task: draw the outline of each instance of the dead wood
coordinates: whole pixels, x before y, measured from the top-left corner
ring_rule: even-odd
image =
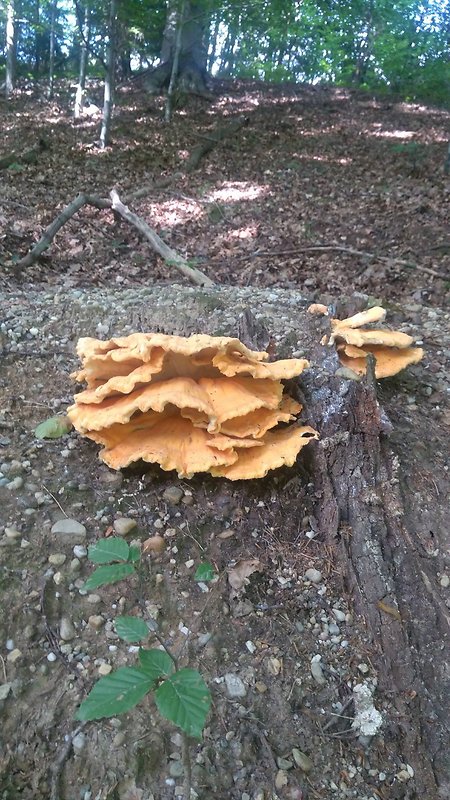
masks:
[[[112,203],[112,209],[116,212],[124,219],[134,226],[145,238],[151,244],[153,249],[169,264],[175,266],[177,270],[190,279],[195,285],[208,287],[212,287],[215,284],[206,275],[191,265],[164,242],[152,228],[141,218],[129,210],[122,202],[117,192],[113,189],[110,194]]]
[[[132,212],[122,203],[115,189],[111,193],[111,199],[81,193],[70,203],[63,210],[48,227],[39,241],[14,267],[14,271],[18,276],[22,270],[34,263],[49,246],[57,233],[84,205],[90,205],[100,210],[105,209],[112,209],[128,222],[138,229],[152,246],[155,251],[170,265],[174,267],[196,285],[211,287],[215,283],[198,269],[189,265],[186,260],[164,243],[155,231],[148,226],[146,222]],[[144,196],[157,187],[148,185],[128,196],[132,199]],[[165,180],[162,185],[167,185]]]
[[[207,154],[223,140],[234,135],[243,127],[248,123],[248,118],[242,115],[224,124],[220,124],[206,137],[202,137],[203,141],[194,147],[188,160],[185,167],[186,172],[189,173],[197,169],[202,159]]]
[[[442,642],[448,641],[450,615],[437,589],[433,564],[420,547],[415,532],[405,522],[406,507],[399,488],[399,468],[390,449],[387,435],[392,428],[377,399],[375,381],[369,377],[360,382],[342,380],[334,375],[339,365],[334,348],[321,347],[318,343],[328,326],[327,320],[314,318],[305,332],[305,346],[315,368],[304,375],[306,406],[310,415],[308,422],[322,432],[320,442],[315,446],[311,470],[318,500],[315,513],[318,529],[335,554],[334,566],[341,573],[343,586],[353,597],[356,611],[364,618],[377,653],[379,689],[390,699],[395,715],[385,737],[400,740],[405,762],[413,766],[416,793],[407,797],[439,798],[443,787],[448,788],[450,779],[446,753],[449,739],[450,684]]]
[[[382,256],[378,254],[359,250],[339,245],[313,245],[309,246],[304,246],[277,251],[261,251],[253,253],[250,257],[254,258],[293,255],[306,252],[322,252],[333,251],[345,253],[369,260],[376,260],[417,270],[429,274],[442,280],[448,280],[448,276],[442,274],[430,268],[422,266],[410,261],[387,256]],[[242,260],[250,258],[248,254],[242,257]]]

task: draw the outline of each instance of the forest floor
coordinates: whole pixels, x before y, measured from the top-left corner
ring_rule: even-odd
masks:
[[[448,297],[450,180],[442,174],[450,117],[449,112],[335,89],[223,84],[213,105],[198,99],[176,113],[171,127],[162,122],[163,102],[134,89],[120,90],[111,147],[102,153],[94,146],[99,119],[71,120],[68,91],[50,102],[23,94],[2,105],[2,155],[16,151],[19,158],[1,173],[0,222],[0,601],[4,612],[0,621],[0,800],[171,800],[182,796],[183,768],[180,734],[160,719],[152,699],[120,718],[79,726],[72,716],[97,677],[137,658],[115,634],[113,620],[121,612],[157,619],[161,633],[182,658],[200,669],[212,691],[213,707],[201,743],[192,742],[192,798],[203,800],[444,800],[448,795],[445,740],[438,735],[448,700],[443,690],[436,712],[430,784],[418,782],[420,754],[430,718],[411,733],[395,704],[394,688],[380,684],[379,653],[365,617],[355,612],[354,599],[337,559],[338,544],[316,534],[317,500],[309,457],[260,481],[230,483],[200,476],[185,482],[154,467],[112,473],[97,459],[97,447],[72,432],[61,440],[40,442],[33,437],[37,423],[71,403],[70,374],[77,366],[73,348],[79,335],[107,336],[148,327],[186,334],[196,329],[233,336],[241,312],[248,306],[266,323],[281,358],[303,353],[298,320],[310,300],[337,302],[347,294],[363,305],[377,297],[389,310],[389,323],[425,341],[426,359],[380,388],[379,399],[393,425],[390,441],[404,501],[404,524],[414,541],[414,557],[424,576],[423,590],[401,613],[402,626],[410,631],[424,610],[430,612],[429,636],[419,654],[430,681],[405,687],[406,701],[420,711],[445,688],[445,633],[431,595],[448,609],[450,562],[446,502],[450,441],[446,366],[450,352]],[[177,251],[222,286],[208,291],[172,285],[187,282],[109,210],[84,209],[63,227],[45,254],[18,276],[14,266],[66,204],[82,190],[107,197],[114,186],[121,195],[173,175],[171,183],[130,205]],[[167,544],[159,559],[146,561],[139,577],[86,595],[81,588],[90,571],[85,549],[123,516],[137,542],[159,532]],[[190,175],[182,171],[190,152],[223,116],[246,114],[249,124],[212,151]],[[361,685],[372,694],[383,724],[374,737],[365,735],[354,688]],[[191,577],[199,561],[212,561],[219,579],[203,591]],[[258,567],[235,595],[228,576],[240,564]],[[21,164],[19,154],[36,146],[39,136],[48,142],[35,164]],[[389,599],[379,610],[387,627],[401,616]],[[315,245],[366,252],[364,258],[340,250],[306,251]],[[417,756],[401,744],[416,736]],[[53,527],[65,519],[65,534]]]
[[[442,173],[450,125],[449,111],[330,88],[223,84],[213,104],[190,97],[187,108],[176,111],[171,126],[163,122],[163,102],[135,89],[120,89],[113,127],[113,146],[102,153],[94,145],[99,125],[98,115],[73,123],[69,91],[61,92],[52,103],[25,93],[2,105],[2,155],[35,147],[41,137],[47,145],[34,164],[20,164],[20,158],[2,173],[2,195],[0,199],[0,284],[12,287],[11,263],[24,255],[62,208],[81,191],[108,196],[113,186],[122,194],[173,175],[171,184],[132,204],[131,210],[143,217],[169,245],[219,283],[307,289],[310,294],[361,292],[388,300],[441,305],[450,286],[449,179]],[[176,273],[156,256],[134,230],[116,222],[112,213],[89,208],[78,214],[60,231],[50,249],[20,276],[20,285],[97,286],[130,286],[177,279]],[[193,147],[207,137],[219,118],[232,118],[239,114],[247,115],[248,125],[211,152],[189,176],[182,169]],[[367,255],[358,256],[336,248],[347,248]],[[312,247],[332,248],[321,252]]]

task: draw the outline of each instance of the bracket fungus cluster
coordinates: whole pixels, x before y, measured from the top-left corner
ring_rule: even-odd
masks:
[[[371,323],[377,323],[384,320],[386,316],[386,312],[382,307],[376,306],[343,320],[331,319],[331,334],[327,340],[328,345],[335,344],[341,364],[350,369],[358,375],[366,375],[368,354],[373,354],[375,361],[375,375],[377,379],[393,376],[408,366],[419,362],[423,356],[423,350],[412,346],[414,341],[412,337],[402,332],[362,327]]]
[[[295,425],[278,428],[279,423],[292,422],[302,409],[301,405],[285,394],[282,380],[296,377],[309,365],[305,359],[288,359],[268,363],[268,353],[250,350],[237,339],[199,334],[188,337],[171,336],[157,333],[136,333],[125,337],[103,341],[91,338],[80,338],[77,349],[83,368],[71,376],[80,382],[87,381],[87,388],[75,395],[75,403],[67,410],[70,419],[78,432],[104,446],[99,455],[110,468],[119,469],[139,460],[158,464],[165,470],[176,470],[180,477],[190,477],[199,471],[232,480],[258,478],[283,465],[292,466],[299,452],[317,433],[312,427]]]

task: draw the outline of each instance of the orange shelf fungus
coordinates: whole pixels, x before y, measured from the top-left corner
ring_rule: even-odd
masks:
[[[292,466],[299,452],[317,433],[311,428],[294,425],[278,429],[279,423],[293,422],[303,407],[285,393],[282,380],[300,375],[309,365],[305,359],[289,359],[268,363],[268,353],[250,350],[237,339],[200,334],[187,337],[148,333],[136,333],[107,341],[85,338],[79,340],[77,350],[83,367],[71,377],[87,383],[87,388],[75,395],[75,403],[68,409],[68,415],[75,428],[83,435],[102,445],[99,457],[113,469],[119,469],[139,460],[159,464],[163,470],[176,470],[180,477],[191,477],[200,471],[232,480],[262,477],[269,471],[285,464]]]
[[[387,313],[382,307],[374,307],[343,320],[331,319],[331,334],[328,338],[328,345],[335,344],[341,364],[350,369],[358,375],[365,375],[367,367],[367,355],[372,354],[375,359],[375,377],[379,379],[393,376],[408,366],[419,362],[423,357],[423,350],[412,346],[414,342],[412,337],[401,332],[370,328],[362,328],[362,326],[383,321]]]

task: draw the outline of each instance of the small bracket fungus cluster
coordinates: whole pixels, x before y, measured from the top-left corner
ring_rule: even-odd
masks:
[[[335,344],[341,364],[360,376],[366,374],[368,354],[373,354],[375,361],[375,377],[379,379],[393,376],[406,367],[420,361],[423,356],[423,350],[412,346],[414,341],[412,337],[402,332],[369,328],[363,330],[362,326],[383,321],[386,316],[386,311],[380,307],[374,307],[343,320],[331,319],[331,334],[324,343],[331,345]]]
[[[309,365],[305,359],[290,359],[267,363],[268,353],[249,350],[237,339],[197,334],[186,338],[153,333],[136,333],[129,336],[103,341],[91,338],[80,338],[77,349],[83,368],[72,376],[76,381],[87,381],[87,389],[75,395],[75,403],[67,410],[70,420],[79,432],[103,446],[99,456],[110,468],[119,469],[139,460],[158,464],[165,470],[176,470],[180,477],[190,477],[198,472],[207,472],[216,477],[224,477],[234,480],[264,477],[268,471],[284,465],[292,466],[303,446],[318,435],[312,427],[295,425],[279,428],[277,424],[291,422],[301,410],[301,405],[285,394],[282,380],[298,376]]]

